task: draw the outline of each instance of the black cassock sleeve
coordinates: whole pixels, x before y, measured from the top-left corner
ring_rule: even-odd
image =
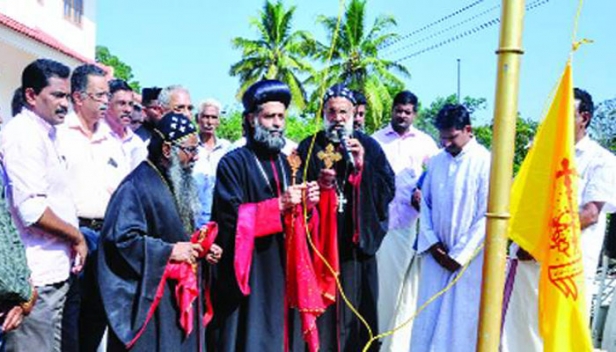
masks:
[[[246,165],[240,165],[239,154],[233,152],[222,158],[218,166],[213,199],[212,216],[213,221],[218,222],[219,232],[216,242],[224,251],[220,261],[215,267],[215,274],[213,291],[214,297],[212,297],[218,311],[231,309],[235,302],[239,301],[242,295],[237,282],[234,269],[235,247],[235,238],[239,206],[245,202],[244,187],[242,187],[247,181],[239,173]]]
[[[161,240],[155,230],[148,228],[148,220],[153,220],[156,216],[155,212],[165,212],[164,207],[155,208],[147,207],[152,201],[147,194],[140,194],[132,181],[122,183],[114,194],[108,207],[103,228],[101,234],[97,270],[101,295],[110,326],[125,345],[131,341],[145,322],[149,310],[152,304],[159,284],[172,251],[173,244]],[[160,188],[151,192],[161,192]]]
[[[388,230],[389,204],[393,199],[395,194],[395,175],[382,149],[374,139],[365,135],[360,135],[359,138],[365,150],[364,164],[360,189],[360,248],[366,255],[374,255],[380,247],[382,241]]]

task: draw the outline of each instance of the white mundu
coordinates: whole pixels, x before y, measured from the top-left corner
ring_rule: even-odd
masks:
[[[377,253],[379,289],[378,312],[379,332],[384,332],[403,325],[415,312],[419,276],[420,262],[415,255],[414,245],[416,240],[418,211],[411,206],[412,193],[429,159],[440,150],[430,136],[412,126],[402,136],[389,125],[372,135],[382,148],[396,176],[396,188],[394,200],[389,204],[389,224],[388,231]],[[412,322],[393,334],[382,339],[381,352],[405,351],[411,338]]]

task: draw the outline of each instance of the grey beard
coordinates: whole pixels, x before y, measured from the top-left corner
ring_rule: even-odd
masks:
[[[171,184],[173,194],[182,223],[187,234],[191,235],[195,228],[194,218],[200,209],[200,204],[198,199],[198,195],[194,179],[192,175],[192,168],[186,168],[181,165],[179,154],[180,149],[174,146],[171,151],[170,165],[167,171],[167,175]]]
[[[268,151],[275,152],[279,152],[284,146],[286,142],[284,138],[284,130],[269,129],[263,126],[257,121],[255,121],[254,134],[253,138],[255,142],[265,147]],[[275,131],[280,132],[280,136],[274,136],[270,133]]]
[[[325,134],[328,140],[335,143],[339,143],[340,139],[338,134],[336,131],[336,124],[331,123],[325,118],[323,118],[324,128]],[[349,119],[345,124],[342,130],[344,136],[348,138],[353,134],[353,121],[350,117]]]

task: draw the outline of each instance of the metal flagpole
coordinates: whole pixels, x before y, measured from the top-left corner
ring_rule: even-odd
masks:
[[[513,171],[514,144],[518,97],[520,60],[523,53],[522,46],[522,35],[525,0],[502,0],[502,5],[499,47],[496,52],[498,56],[498,71],[495,100],[493,139],[487,219],[481,302],[477,349],[480,352],[495,352],[499,350],[504,282],[505,278],[507,234],[509,216],[509,202]]]

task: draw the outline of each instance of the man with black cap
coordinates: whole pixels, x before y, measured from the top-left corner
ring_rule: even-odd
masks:
[[[162,89],[157,87],[142,88],[142,104],[144,108],[145,118],[140,128],[138,128],[135,132],[141,139],[147,143],[151,137],[154,126],[161,118],[163,113],[163,109],[158,101],[158,97]]]
[[[321,237],[334,240],[318,249],[328,263],[320,263],[321,257],[316,257],[314,265],[318,276],[332,276],[327,266],[333,267],[338,273],[344,292],[352,305],[356,308],[370,326],[373,333],[378,331],[377,316],[378,281],[375,255],[388,229],[388,204],[393,199],[395,184],[394,174],[386,157],[378,143],[364,133],[353,130],[355,95],[343,85],[337,84],[327,90],[323,99],[323,114],[324,130],[303,140],[297,149],[302,161],[307,164],[307,180],[317,180],[320,187],[320,202],[328,202],[335,206],[323,207],[319,204],[320,229],[328,229],[320,232]],[[340,299],[332,277],[326,283],[327,288],[324,295],[329,298],[329,307],[317,322],[322,351],[360,351],[368,341],[369,335],[363,324]],[[374,343],[373,349],[379,349]]]
[[[170,113],[162,118],[153,131],[147,160],[139,165],[120,185],[110,201],[101,235],[98,260],[98,279],[102,300],[109,323],[109,349],[115,351],[204,351],[204,325],[210,315],[205,314],[204,283],[207,277],[202,257],[211,263],[217,262],[222,252],[219,246],[206,244],[215,228],[198,238],[193,234],[195,213],[198,202],[191,173],[191,169],[197,157],[198,138],[195,127],[189,119],[180,114]]]
[[[282,351],[285,343],[286,310],[285,291],[285,254],[282,217],[285,213],[294,209],[302,202],[302,193],[306,192],[308,208],[318,201],[319,191],[316,183],[294,185],[291,168],[281,149],[284,145],[285,114],[291,98],[290,90],[284,83],[274,80],[264,80],[254,84],[245,93],[242,100],[244,108],[244,127],[246,132],[247,144],[226,154],[219,162],[213,204],[213,219],[221,226],[217,241],[226,253],[217,267],[217,280],[213,285],[213,301],[216,311],[213,323],[209,329],[208,347],[215,351],[229,352],[242,351]]]

